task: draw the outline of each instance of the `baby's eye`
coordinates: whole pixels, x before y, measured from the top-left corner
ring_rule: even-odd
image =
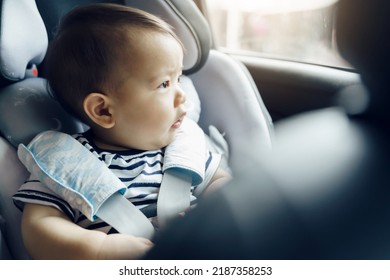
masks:
[[[159,88],[168,88],[170,84],[170,82],[168,81],[166,81],[164,82],[157,87]]]
[[[180,75],[177,80],[178,83],[182,82],[181,81],[182,75]]]

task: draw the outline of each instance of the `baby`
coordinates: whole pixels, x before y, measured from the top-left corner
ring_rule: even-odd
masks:
[[[143,11],[120,5],[108,4],[97,4],[77,8],[64,17],[57,33],[50,46],[46,59],[47,79],[56,97],[65,108],[90,127],[89,131],[73,136],[106,165],[127,187],[125,197],[142,210],[156,202],[163,175],[162,169],[165,147],[172,142],[186,115],[185,101],[186,97],[180,86],[183,64],[183,46],[169,25],[160,19]],[[25,245],[32,258],[57,259],[139,259],[154,245],[147,239],[119,233],[113,228],[101,220],[92,222],[45,186],[33,174],[14,196],[14,202],[23,209],[22,232]],[[227,172],[218,167],[220,158],[209,151],[205,164],[205,179],[206,192],[213,190],[231,178]],[[153,219],[156,214],[149,214],[148,218]]]

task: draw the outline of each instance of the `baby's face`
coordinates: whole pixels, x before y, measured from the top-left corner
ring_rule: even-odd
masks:
[[[134,148],[144,150],[150,150],[162,148],[171,143],[186,113],[184,106],[185,95],[181,88],[179,83],[183,65],[183,50],[181,46],[173,37],[160,33],[154,32],[148,35],[142,35],[138,42],[137,50],[125,61],[121,75],[124,75],[124,82],[112,96],[113,100],[115,121],[114,134],[117,139],[110,139],[125,148]]]

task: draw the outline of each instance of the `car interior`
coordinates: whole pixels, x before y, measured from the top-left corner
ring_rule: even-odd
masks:
[[[62,16],[77,6],[95,3],[114,3],[127,5],[138,8],[159,16],[172,25],[185,47],[183,88],[194,104],[192,112],[207,135],[210,124],[215,126],[224,136],[229,146],[229,162],[234,174],[239,173],[242,168],[242,153],[249,150],[258,151],[253,157],[260,157],[272,149],[274,138],[280,123],[283,127],[283,121],[299,114],[340,104],[340,94],[351,89],[362,89],[362,81],[356,70],[248,55],[224,52],[216,47],[208,21],[209,15],[203,1],[181,0],[55,0],[0,0],[0,7],[0,141],[0,259],[31,259],[23,245],[20,228],[21,212],[13,205],[12,196],[28,177],[28,173],[17,157],[17,148],[19,144],[28,144],[35,135],[46,130],[57,130],[70,134],[85,131],[87,126],[70,116],[57,102],[50,93],[43,75],[45,54]]]

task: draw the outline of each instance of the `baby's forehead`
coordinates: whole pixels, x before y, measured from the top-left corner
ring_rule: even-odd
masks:
[[[121,50],[124,55],[129,55],[134,56],[135,54],[139,54],[147,52],[150,48],[147,46],[154,45],[160,51],[158,52],[163,52],[163,48],[160,47],[160,45],[168,41],[175,42],[179,45],[181,50],[184,52],[184,48],[182,44],[178,38],[171,35],[170,33],[159,30],[149,29],[133,30],[129,29],[123,31],[121,40],[123,49]]]
[[[169,38],[174,39],[180,43],[181,45],[181,43],[177,37],[175,37],[174,33],[162,28],[146,26],[138,26],[126,25],[128,26],[123,26],[119,28],[119,34],[120,32],[124,40],[129,40],[129,42],[132,42],[139,43],[140,39],[146,38],[161,37],[161,36]]]
[[[138,82],[152,84],[161,83],[161,80],[173,76],[181,75],[183,67],[183,53],[181,44],[174,38],[166,34],[162,37],[158,38],[145,36],[141,39],[137,40],[135,46],[131,47],[125,47],[126,50],[116,59],[117,65],[111,70],[117,73],[117,78],[122,82],[128,79],[134,80],[137,76]],[[167,38],[165,42],[161,41]]]

